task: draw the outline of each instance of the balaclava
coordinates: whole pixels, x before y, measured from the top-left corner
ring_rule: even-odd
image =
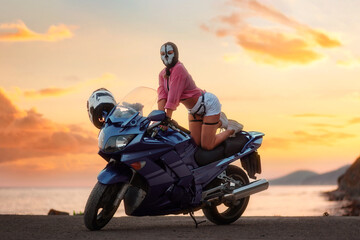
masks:
[[[170,76],[170,69],[175,66],[175,65],[178,61],[179,55],[177,47],[174,43],[170,42],[168,42],[162,45],[160,50],[161,58],[163,62],[166,67],[166,75],[169,76]]]

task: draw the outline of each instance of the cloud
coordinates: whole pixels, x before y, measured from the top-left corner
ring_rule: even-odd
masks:
[[[252,56],[255,61],[276,65],[282,63],[305,64],[321,59],[323,56],[309,48],[309,43],[303,39],[283,33],[251,27],[247,27],[245,30],[235,36],[236,42],[240,45]]]
[[[1,108],[0,115],[0,119],[1,125],[3,128],[7,128],[11,123],[12,122],[21,115],[19,112],[19,111],[5,95],[1,89],[0,90],[0,110]]]
[[[358,137],[354,134],[350,134],[342,132],[335,132],[326,130],[321,130],[308,132],[306,131],[295,131],[291,134],[290,134],[285,137],[272,137],[264,139],[263,147],[271,149],[289,149],[295,147],[299,148],[299,145],[311,145],[313,146],[318,145],[333,146],[339,141],[346,139]],[[339,127],[338,125],[334,127]]]
[[[0,127],[0,163],[22,159],[33,158],[40,158],[52,156],[64,156],[68,154],[73,154],[94,153],[97,148],[97,142],[96,138],[93,134],[73,125],[65,125],[54,122],[44,117],[34,109],[27,111],[22,111],[12,104],[10,100],[1,89],[0,92],[0,119],[3,123]]]
[[[360,123],[360,117],[356,117],[358,118],[354,118],[350,120],[349,119],[349,124],[356,124]]]
[[[343,126],[339,125],[330,124],[322,123],[314,123],[310,124],[311,126],[319,128],[330,128],[328,127],[333,128],[343,128]]]
[[[340,132],[341,133],[337,132],[324,131],[323,133],[313,134],[315,133],[310,133],[303,131],[295,131],[294,134],[296,138],[296,141],[301,143],[310,144],[308,143],[314,144],[314,143],[322,145],[326,145],[330,146],[334,145],[336,141],[357,137],[355,136],[357,135]]]
[[[76,83],[71,86],[63,88],[56,87],[52,87],[44,88],[36,90],[32,89],[27,90],[23,90],[19,88],[16,88],[16,90],[12,95],[11,93],[11,97],[18,98],[19,96],[23,96],[26,98],[30,99],[34,99],[52,97],[57,97],[72,93],[77,92],[89,86],[96,86],[96,88],[99,88],[99,85],[107,85],[112,82],[113,82],[116,77],[116,76],[110,73],[106,73],[101,76],[97,78],[91,79],[81,82]],[[121,84],[123,82],[118,82],[117,85]]]
[[[25,23],[20,20],[15,23],[4,23],[0,24],[0,41],[16,42],[25,41],[39,41],[54,42],[73,37],[72,29],[75,27],[70,27],[63,24],[55,25],[50,26],[47,33],[37,33],[29,29],[25,24]]]
[[[296,30],[300,33],[305,34],[313,38],[313,39],[319,46],[327,48],[336,47],[341,46],[341,44],[338,40],[334,39],[323,33],[297,21],[287,16],[275,9],[268,6],[262,4],[255,0],[232,0],[236,4],[240,4],[240,6],[246,6],[256,14],[270,21],[274,22],[279,23],[288,27]]]
[[[238,9],[229,15],[221,16],[215,19],[215,24],[211,24],[211,27],[204,24],[201,25],[201,29],[211,32],[212,27],[215,26],[214,34],[219,37],[232,36],[237,44],[243,48],[255,61],[274,65],[285,64],[308,64],[320,59],[324,58],[324,55],[317,50],[320,48],[332,48],[339,47],[343,44],[338,40],[324,32],[310,27],[300,22],[285,15],[279,11],[269,6],[264,5],[255,0],[232,0],[230,3]],[[252,21],[255,17],[261,20],[266,20],[267,27],[259,27]]]
[[[323,118],[333,118],[334,116],[335,115],[325,114],[321,114],[309,113],[306,113],[302,114],[298,114],[292,115],[293,117],[298,118],[320,118],[318,117]]]
[[[265,138],[263,142],[262,147],[264,149],[287,149],[291,147],[293,141],[290,139],[277,137],[274,137],[270,138]]]
[[[358,58],[351,57],[353,58],[343,59],[345,60],[339,60],[337,61],[337,65],[344,67],[349,67],[349,68],[358,66],[359,64],[360,66],[360,60],[359,56]]]
[[[24,96],[30,98],[43,97],[56,96],[60,96],[68,93],[72,91],[72,88],[45,88],[37,91],[33,90],[24,91]]]

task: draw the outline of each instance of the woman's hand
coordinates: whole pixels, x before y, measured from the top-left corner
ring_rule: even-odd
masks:
[[[167,131],[168,130],[168,126],[164,125],[159,125],[159,128],[163,131]]]

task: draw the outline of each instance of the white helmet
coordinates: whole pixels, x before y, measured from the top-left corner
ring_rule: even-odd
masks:
[[[87,102],[87,109],[90,120],[94,125],[96,127],[100,129],[104,124],[104,114],[108,114],[116,105],[116,101],[111,92],[104,88],[100,88],[93,92]]]

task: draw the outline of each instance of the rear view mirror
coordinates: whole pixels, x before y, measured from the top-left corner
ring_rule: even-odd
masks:
[[[165,111],[157,110],[153,110],[148,116],[147,118],[152,121],[161,121],[165,119],[166,118],[166,114]]]

